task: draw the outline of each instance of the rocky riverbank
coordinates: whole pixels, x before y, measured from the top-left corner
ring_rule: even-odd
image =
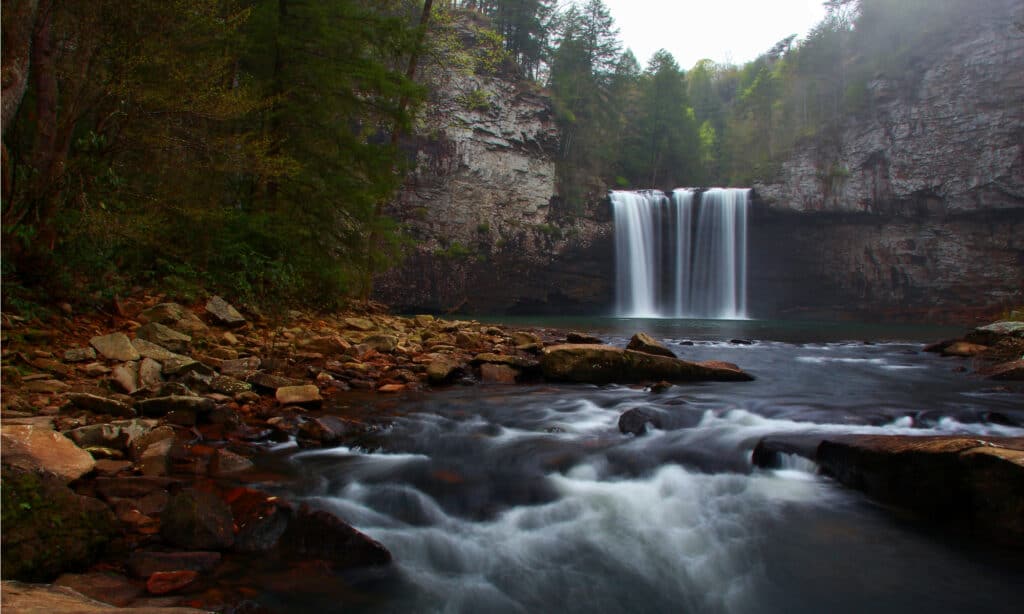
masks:
[[[157,296],[116,303],[113,313],[58,317],[45,322],[4,315],[3,384],[3,579],[54,583],[69,590],[42,591],[5,583],[5,608],[35,596],[63,603],[74,592],[121,607],[222,609],[246,602],[256,590],[256,577],[237,580],[239,570],[274,569],[267,576],[326,582],[340,569],[386,568],[392,557],[384,547],[334,516],[249,487],[261,453],[272,443],[294,440],[300,447],[348,445],[374,448],[390,416],[369,409],[368,396],[425,394],[441,386],[550,381],[642,383],[753,379],[733,364],[684,362],[646,335],[637,335],[627,349],[603,345],[598,338],[552,330],[526,330],[425,316],[399,317],[367,309],[332,315],[292,312],[273,318],[239,311],[218,296],[192,307],[163,301]]]

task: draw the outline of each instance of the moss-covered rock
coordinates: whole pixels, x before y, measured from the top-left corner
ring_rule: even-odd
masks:
[[[545,348],[541,358],[541,366],[545,379],[599,384],[612,383],[636,383],[665,380],[670,382],[691,381],[745,381],[754,379],[749,374],[724,363],[697,363],[605,345],[579,344],[567,344]]]
[[[2,534],[3,578],[27,581],[50,581],[62,572],[80,569],[94,561],[109,541],[115,529],[115,519],[109,508],[99,500],[75,494],[58,479],[9,467],[3,467],[0,491],[2,502]]]

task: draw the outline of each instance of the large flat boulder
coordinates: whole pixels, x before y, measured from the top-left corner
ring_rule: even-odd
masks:
[[[545,348],[540,359],[543,374],[548,380],[601,384],[612,383],[639,383],[663,380],[673,382],[702,381],[749,381],[754,379],[751,375],[724,363],[710,364],[695,363],[674,358],[605,345],[587,344],[565,344]]]
[[[816,459],[822,470],[844,484],[862,490],[875,499],[913,510],[930,522],[957,526],[1001,543],[1024,546],[1024,438],[989,438],[946,436],[924,437],[898,436],[845,436],[826,438],[817,448]]]
[[[51,475],[65,483],[75,480],[93,470],[95,462],[91,455],[62,434],[50,429],[29,425],[5,425],[0,427],[3,464],[26,471]]]

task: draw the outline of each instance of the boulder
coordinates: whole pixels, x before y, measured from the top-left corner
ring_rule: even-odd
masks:
[[[110,509],[99,500],[75,494],[64,485],[64,480],[41,474],[5,466],[2,471],[3,486],[0,490],[3,522],[2,531],[3,578],[30,581],[48,581],[65,571],[81,568],[89,564],[99,555],[114,533],[115,521]]]
[[[93,470],[95,462],[91,455],[65,436],[53,430],[30,425],[3,425],[0,429],[0,434],[3,464],[25,471],[51,475],[65,483],[75,480]]]
[[[169,376],[183,376],[189,373],[197,373],[203,375],[211,375],[215,372],[210,367],[196,360],[186,356],[178,356],[165,360],[162,365],[163,373]]]
[[[111,382],[124,393],[130,394],[139,389],[139,364],[133,361],[120,364],[114,367],[111,374]]]
[[[220,564],[222,557],[221,553],[212,551],[169,552],[136,551],[131,553],[126,563],[126,570],[136,578],[147,579],[155,573],[179,570],[186,570],[205,573],[213,571]]]
[[[139,366],[139,386],[146,389],[154,390],[158,389],[163,384],[162,367],[160,363],[150,357],[144,357]]]
[[[501,354],[487,352],[478,354],[473,358],[472,363],[477,365],[485,363],[504,365],[518,369],[531,370],[538,368],[539,364],[537,360]]]
[[[175,411],[192,411],[198,413],[208,413],[214,408],[215,404],[213,400],[205,397],[178,395],[170,395],[143,400],[136,403],[136,407],[141,415],[149,417],[160,417]]]
[[[325,511],[312,511],[302,506],[280,540],[281,553],[285,556],[301,560],[316,559],[326,560],[341,568],[383,565],[389,564],[392,559],[391,554],[383,545],[357,530],[335,516]]]
[[[170,473],[171,465],[171,453],[174,442],[174,438],[167,438],[150,444],[141,452],[137,465],[142,474],[146,476],[165,476]]]
[[[461,363],[451,358],[443,357],[432,360],[428,365],[426,370],[428,381],[431,385],[442,385],[451,382],[462,369]]]
[[[143,588],[130,579],[120,574],[109,572],[91,572],[82,574],[63,574],[54,582],[54,586],[66,587],[74,590],[93,599],[97,599],[118,607],[126,606],[143,593]]]
[[[627,347],[627,349],[650,354],[670,357],[675,359],[676,355],[673,352],[658,340],[643,332],[637,332],[631,339]]]
[[[240,473],[250,469],[255,465],[252,461],[245,457],[224,449],[218,449],[215,453],[211,462],[210,469],[211,475],[219,477]]]
[[[161,516],[161,524],[160,533],[164,540],[173,545],[192,550],[222,550],[230,547],[234,543],[233,518],[230,507],[216,495],[209,492],[192,489],[186,489],[171,497]]]
[[[280,405],[287,405],[291,404],[302,405],[312,405],[317,406],[321,404],[323,400],[316,385],[308,384],[309,385],[290,386],[286,386],[278,388],[275,393],[275,397]]]
[[[976,328],[965,336],[965,341],[972,343],[984,345],[995,345],[1001,340],[1008,337],[1011,338],[1024,339],[1024,322],[1016,321],[1000,321],[985,326]]]
[[[133,346],[142,357],[149,358],[162,363],[167,360],[174,358],[186,358],[160,345],[145,339],[137,338],[132,341]]]
[[[376,329],[376,325],[369,319],[356,317],[344,318],[343,322],[347,328],[357,330],[357,331],[368,332]]]
[[[228,492],[225,498],[231,507],[237,530],[233,550],[239,552],[267,552],[276,548],[292,517],[292,507],[275,497],[257,490],[240,487]]]
[[[398,339],[395,335],[381,334],[372,335],[363,340],[363,343],[371,349],[381,353],[391,353],[398,347]]]
[[[246,377],[259,369],[261,365],[261,360],[257,357],[248,357],[231,360],[225,360],[221,363],[220,370],[222,374],[240,377]]]
[[[518,331],[511,334],[512,342],[518,350],[533,352],[539,351],[543,347],[543,343],[540,337],[533,333],[522,331]]]
[[[86,347],[84,348],[74,348],[66,350],[64,354],[64,361],[73,363],[84,362],[95,360],[97,355],[95,350],[91,347]]]
[[[177,303],[161,303],[143,311],[139,314],[138,319],[144,323],[154,322],[162,324],[172,324],[185,317],[187,310],[181,305]]]
[[[150,322],[135,330],[136,338],[145,340],[174,352],[179,353],[188,352],[192,339],[190,336],[179,332],[165,325],[154,322]]]
[[[244,325],[246,321],[244,317],[230,304],[222,298],[218,296],[213,296],[207,303],[205,307],[206,312],[218,323],[229,327],[236,327]]]
[[[640,408],[633,408],[621,414],[618,423],[618,428],[623,434],[644,435],[647,431],[649,425],[656,429],[662,429],[662,421],[659,413],[650,409]]]
[[[156,420],[126,420],[82,426],[63,433],[80,447],[85,448],[95,446],[103,446],[125,451],[129,451],[134,443],[149,434],[157,425]]]
[[[26,584],[4,581],[2,585],[2,604],[4,609],[10,612],[59,614],[64,613],[87,614],[112,612],[113,606],[90,598],[68,587]],[[147,608],[130,608],[122,611],[126,614],[151,614],[155,612],[161,614],[202,614],[207,611],[184,607],[160,607],[159,609]]]
[[[150,576],[146,583],[146,590],[152,594],[159,595],[166,594],[180,590],[187,587],[195,582],[199,576],[197,572],[189,570],[178,570],[176,571],[164,571],[156,572]]]
[[[208,385],[211,391],[222,394],[233,396],[240,393],[249,391],[253,388],[251,384],[225,375],[215,375],[210,380]]]
[[[957,341],[944,348],[941,352],[944,356],[965,357],[972,357],[980,354],[988,350],[988,346],[981,345],[964,341]]]
[[[281,388],[290,387],[296,387],[305,385],[303,381],[297,379],[265,373],[258,373],[248,377],[248,382],[257,388],[270,391],[275,391]]]
[[[568,332],[566,339],[568,344],[604,344],[603,340],[595,336],[577,332]]]
[[[135,410],[128,404],[116,399],[87,393],[78,393],[72,392],[64,395],[65,400],[68,402],[68,406],[98,414],[107,414],[118,417],[135,417]]]
[[[109,360],[124,361],[134,361],[140,359],[140,355],[131,343],[131,340],[124,334],[119,332],[101,336],[97,336],[90,339],[90,344],[100,355]]]
[[[992,380],[1011,381],[1024,381],[1024,359],[996,364],[979,372]]]
[[[753,377],[739,369],[698,364],[673,358],[602,345],[584,344],[569,344],[546,347],[541,356],[541,368],[545,378],[549,380],[600,384],[613,383],[638,383],[664,380],[672,382],[693,381],[750,381]]]
[[[337,444],[346,436],[353,432],[353,427],[351,423],[335,416],[321,416],[302,422],[299,426],[299,433],[305,438],[329,445]]]
[[[844,484],[862,490],[875,499],[912,510],[931,523],[951,525],[993,540],[997,543],[1024,547],[1024,438],[990,438],[947,436],[924,437],[852,435],[825,439],[817,448],[816,459],[823,471]]]
[[[481,380],[483,383],[500,384],[515,384],[520,372],[508,365],[500,364],[485,363],[480,365]]]

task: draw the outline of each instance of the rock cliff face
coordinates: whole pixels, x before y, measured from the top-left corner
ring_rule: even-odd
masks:
[[[504,79],[440,70],[414,144],[417,164],[391,214],[408,226],[418,245],[400,267],[379,277],[376,284],[378,298],[400,310],[493,313],[593,312],[596,306],[611,301],[610,225],[591,219],[560,221],[550,208],[556,192],[554,155],[560,142],[549,99],[530,85]]]
[[[755,185],[756,203],[751,291],[751,302],[767,311],[839,307],[863,310],[911,310],[958,306],[991,308],[1024,302],[1024,34],[1017,23],[1021,18],[1018,2],[1009,0],[987,0],[932,54],[923,54],[915,83],[891,81],[880,75],[868,84],[866,112],[849,118],[837,137],[829,142],[804,143],[783,165],[779,178],[771,183]],[[806,287],[812,278],[818,288]]]

